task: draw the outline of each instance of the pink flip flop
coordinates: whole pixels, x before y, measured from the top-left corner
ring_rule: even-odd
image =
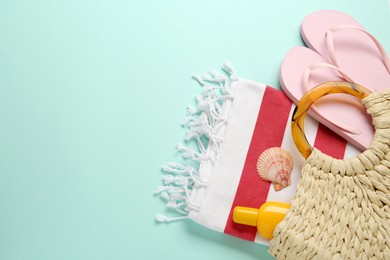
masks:
[[[348,75],[353,82],[360,84],[370,89],[380,91],[390,88],[390,61],[384,49],[376,39],[368,32],[352,17],[342,12],[331,10],[324,10],[312,13],[305,17],[301,25],[301,35],[307,46],[316,51],[330,63],[336,66]]]
[[[338,94],[333,94],[325,97],[318,101],[309,113],[314,118],[341,136],[359,149],[364,150],[368,147],[373,137],[374,131],[371,123],[371,119],[358,99],[348,95]],[[323,82],[332,81],[350,80],[349,76],[333,65],[316,52],[306,47],[295,47],[288,52],[284,58],[281,66],[280,75],[280,80],[282,88],[288,97],[295,103],[311,88]]]

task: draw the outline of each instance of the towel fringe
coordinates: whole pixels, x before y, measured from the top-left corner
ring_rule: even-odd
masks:
[[[189,218],[187,217],[189,216],[185,216],[170,218],[160,214],[157,214],[155,219],[156,219],[157,222],[161,223],[166,222],[164,223],[168,223],[181,220]]]
[[[185,137],[185,143],[179,143],[176,148],[183,158],[191,162],[188,164],[170,163],[161,167],[165,175],[163,178],[163,186],[157,187],[156,192],[166,203],[167,208],[171,209],[180,214],[179,217],[170,218],[160,214],[156,214],[156,221],[162,223],[167,223],[178,220],[186,219],[191,211],[199,211],[200,206],[192,201],[190,196],[194,187],[204,187],[209,184],[200,176],[198,169],[200,163],[207,161],[213,164],[215,163],[215,154],[218,154],[219,148],[223,141],[217,134],[221,127],[227,124],[227,119],[222,117],[223,108],[227,100],[233,100],[233,95],[231,91],[231,86],[232,82],[238,80],[234,75],[234,71],[229,63],[225,62],[222,67],[223,74],[215,71],[211,71],[202,76],[196,75],[191,77],[198,82],[199,86],[203,88],[200,95],[196,96],[195,100],[196,108],[188,106],[186,110],[186,116],[181,125],[187,129]],[[210,150],[214,150],[214,156],[210,155]],[[194,142],[195,148],[188,146]],[[191,165],[198,165],[197,168]]]

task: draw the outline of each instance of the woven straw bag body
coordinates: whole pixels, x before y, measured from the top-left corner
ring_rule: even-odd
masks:
[[[270,243],[269,252],[278,259],[390,259],[390,91],[379,93],[372,93],[362,101],[371,117],[375,128],[375,135],[370,147],[359,155],[347,160],[341,160],[335,159],[315,149],[308,158],[302,170],[302,175],[297,187],[297,191],[292,201],[291,209],[281,223],[276,227],[273,239]]]

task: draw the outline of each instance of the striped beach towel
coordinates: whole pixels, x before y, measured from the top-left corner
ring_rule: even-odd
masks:
[[[202,88],[201,94],[196,98],[196,107],[187,107],[187,116],[183,124],[188,130],[185,142],[176,146],[186,160],[182,163],[172,163],[165,165],[162,169],[165,174],[162,185],[156,191],[167,202],[167,207],[178,212],[181,216],[174,218],[169,218],[157,214],[156,221],[165,222],[184,218],[188,218],[211,229],[250,241],[266,245],[270,243],[258,234],[256,227],[248,226],[234,223],[232,219],[233,211],[236,206],[259,208],[265,201],[290,202],[294,194],[304,160],[296,148],[292,138],[290,121],[295,106],[282,91],[250,80],[236,77],[228,64],[223,65],[224,74],[213,72],[201,77],[194,77]],[[265,150],[272,147],[281,147],[290,152],[294,161],[294,168],[291,175],[291,185],[276,192],[270,182],[261,179],[256,170],[256,165],[259,155]],[[309,117],[306,121],[305,132],[310,143],[323,152],[336,158],[347,158],[359,154],[357,150],[325,127]]]

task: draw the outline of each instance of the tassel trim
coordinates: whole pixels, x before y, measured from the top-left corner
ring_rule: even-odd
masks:
[[[233,95],[231,91],[231,83],[236,80],[232,67],[226,61],[222,68],[223,73],[219,73],[212,71],[203,76],[194,75],[192,78],[203,88],[200,95],[195,98],[195,103],[196,107],[188,106],[186,110],[186,116],[182,124],[187,130],[184,141],[184,143],[179,143],[176,148],[183,158],[189,160],[189,164],[170,163],[166,165],[162,166],[162,171],[165,175],[162,180],[164,184],[156,189],[155,194],[160,196],[165,202],[168,209],[175,211],[180,216],[171,218],[159,214],[156,215],[156,222],[165,223],[188,218],[190,212],[199,211],[200,205],[191,200],[191,195],[192,191],[209,185],[202,175],[200,169],[204,169],[206,164],[213,166],[223,140],[221,136],[217,134],[223,126],[226,126],[227,120],[224,116],[223,112],[227,101],[233,101]]]

